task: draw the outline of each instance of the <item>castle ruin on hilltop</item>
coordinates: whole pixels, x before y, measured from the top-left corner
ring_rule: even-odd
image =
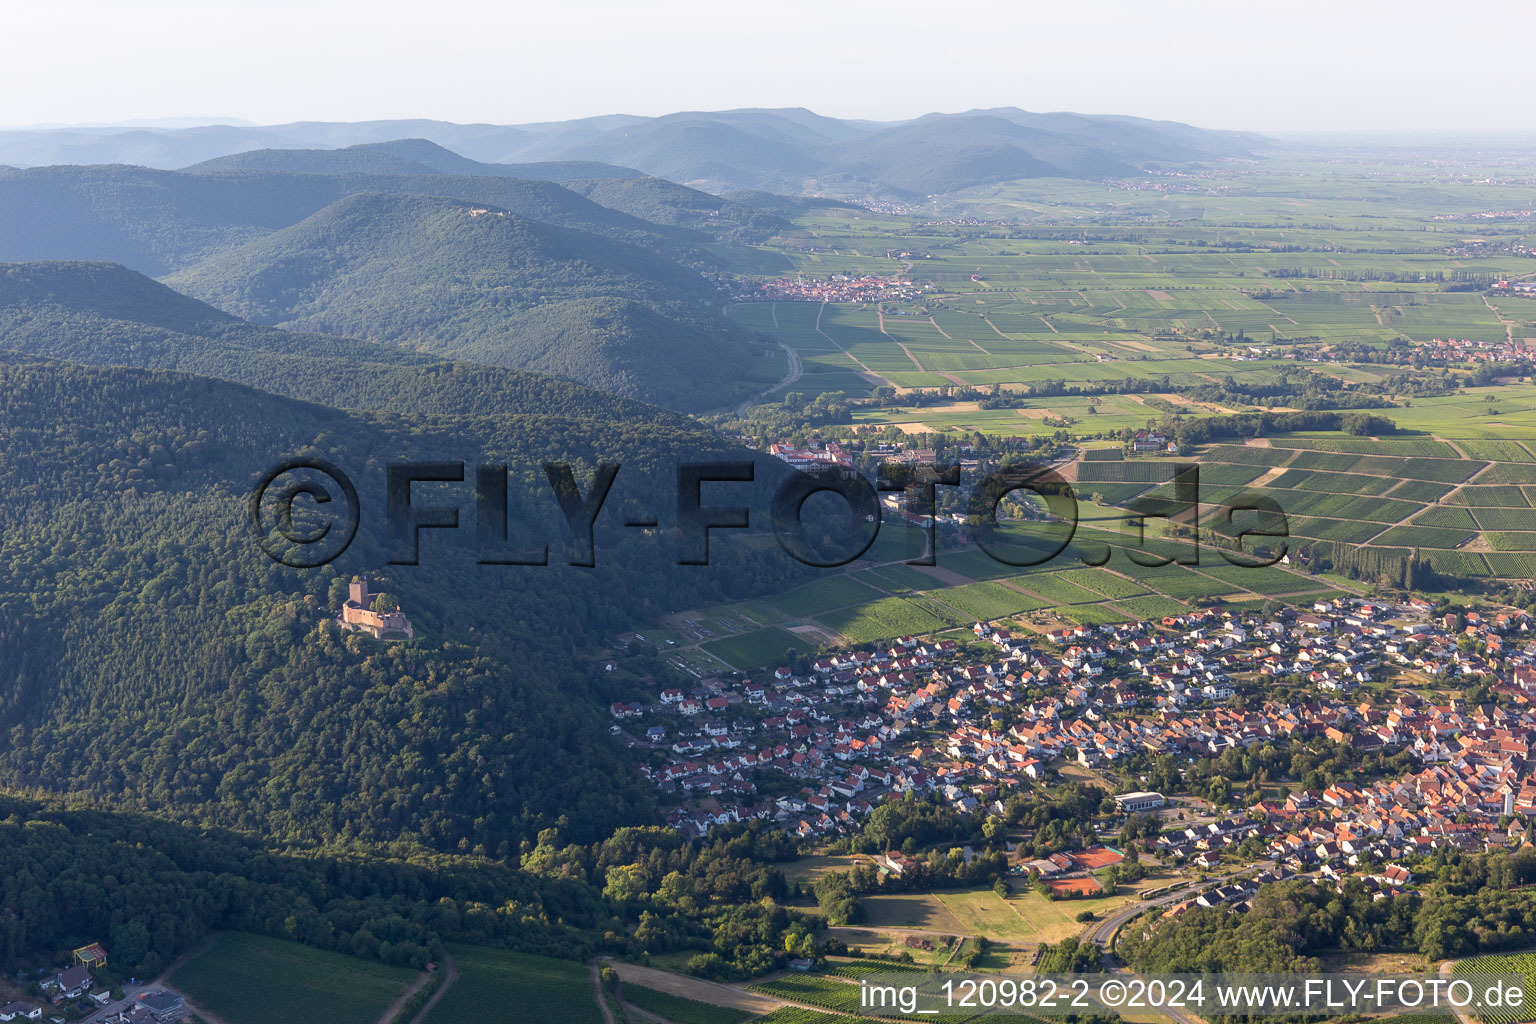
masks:
[[[347,601],[343,604],[337,620],[341,628],[348,631],[364,631],[379,639],[410,639],[414,637],[414,630],[409,620],[398,608],[385,611],[375,611],[371,606],[376,595],[370,595],[367,578],[359,575],[350,583]]]

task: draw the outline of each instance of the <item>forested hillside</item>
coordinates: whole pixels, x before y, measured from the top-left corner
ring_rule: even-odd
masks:
[[[155,276],[186,266],[219,250],[294,224],[346,196],[366,192],[443,196],[493,206],[536,220],[654,247],[685,246],[689,240],[661,226],[603,207],[552,182],[514,178],[440,174],[323,174],[249,170],[220,173],[185,173],[124,166],[59,166],[20,170],[0,168],[0,261],[80,259],[112,261]]]
[[[785,216],[654,177],[600,177],[584,180],[567,180],[565,186],[609,208],[625,212],[653,223],[688,228],[725,240],[740,241],[761,241],[793,226]]]
[[[678,570],[669,540],[601,531],[599,568],[585,572],[560,565],[565,548],[537,459],[572,457],[584,482],[596,457],[625,464],[608,507],[664,509],[676,457],[696,457],[699,435],[584,414],[409,421],[340,411],[193,376],[73,365],[8,354],[0,357],[0,518],[0,781],[214,821],[292,840],[405,840],[441,849],[504,854],[539,828],[568,815],[574,835],[594,837],[651,814],[648,795],[607,736],[598,709],[608,695],[587,659],[609,633],[673,604],[749,588],[786,572],[777,551],[725,550],[710,572]],[[409,458],[511,461],[513,521],[553,544],[550,567],[477,566],[470,536],[424,543],[422,566],[387,568],[375,585],[399,595],[420,632],[417,642],[386,648],[330,624],[346,577],[385,566],[383,463]],[[244,515],[254,477],[283,457],[315,450],[353,474],[366,512],[358,539],[342,559],[324,571],[283,569],[256,549]]]
[[[188,175],[122,167],[57,168],[0,172],[0,258],[16,260],[109,260],[148,274],[167,274],[174,286],[248,319],[311,331],[367,337],[479,363],[552,373],[614,393],[689,411],[716,409],[769,386],[783,375],[783,360],[773,344],[723,315],[715,288],[677,259],[692,260],[712,234],[687,225],[705,216],[651,200],[627,204],[663,216],[663,224],[606,207],[551,182],[430,172],[333,175],[250,171]],[[717,217],[753,234],[771,230],[773,216],[715,200]],[[674,187],[662,182],[622,193],[630,199]]]
[[[169,285],[251,320],[295,329],[376,339],[477,362],[553,373],[602,389],[678,408],[707,409],[766,386],[776,374],[769,342],[720,315],[715,289],[697,273],[634,246],[525,219],[502,210],[428,197],[365,194],[346,198],[299,223],[167,277]],[[765,371],[751,372],[758,360],[768,360]]]
[[[0,265],[0,348],[97,365],[179,370],[261,388],[273,393],[339,407],[420,415],[494,416],[499,419],[575,417],[595,424],[616,415],[633,430],[643,423],[650,429],[686,434],[707,445],[714,441],[688,418],[644,403],[615,398],[548,375],[460,362],[393,346],[328,335],[299,333],[251,324],[115,264],[62,262]]]

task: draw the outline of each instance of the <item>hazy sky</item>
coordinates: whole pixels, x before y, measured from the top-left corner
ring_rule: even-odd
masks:
[[[1141,115],[1221,128],[1264,130],[1457,129],[1536,131],[1529,44],[1536,35],[1536,2],[1522,0],[1449,5],[1437,0],[1299,0],[1278,4],[1233,0],[1104,0],[938,3],[850,0],[827,2],[452,0],[274,0],[251,5],[212,0],[53,0],[35,4],[9,0],[0,16],[0,125],[193,116],[266,122],[417,117],[511,123],[619,112],[639,114],[746,106],[805,106],[830,115],[885,120],[989,106]]]

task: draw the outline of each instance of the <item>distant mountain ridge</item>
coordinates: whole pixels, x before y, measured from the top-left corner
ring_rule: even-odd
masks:
[[[426,139],[400,139],[387,142],[358,144],[340,149],[268,149],[252,150],[217,157],[181,169],[188,173],[217,173],[248,170],[330,174],[356,173],[421,175],[432,174],[475,175],[554,181],[643,177],[639,170],[593,161],[549,161],[530,163],[490,163],[470,159]]]
[[[494,206],[530,218],[654,248],[682,249],[703,239],[606,208],[553,182],[483,175],[380,173],[325,174],[251,170],[196,174],[125,166],[59,166],[0,171],[0,261],[106,260],[155,276],[184,267],[218,250],[291,225],[346,196],[365,192],[434,195]]]
[[[933,113],[905,121],[883,123],[827,117],[802,108],[680,112],[656,117],[617,115],[525,125],[468,125],[422,120],[153,129],[55,129],[0,132],[0,165],[33,166],[55,163],[125,162],[157,167],[248,168],[264,161],[324,163],[318,153],[400,141],[429,142],[468,162],[524,166],[522,176],[610,177],[616,173],[574,173],[574,169],[530,170],[527,164],[579,162],[638,171],[709,191],[744,189],[797,193],[817,191],[850,195],[871,191],[911,195],[952,191],[1011,178],[1050,176],[1091,178],[1134,173],[1149,166],[1247,156],[1276,144],[1256,134],[1201,129],[1182,123],[1124,116],[1042,113],[1003,107],[954,113]],[[338,160],[380,160],[373,173],[403,173],[381,169],[383,155],[355,152]],[[396,152],[392,155],[442,171],[443,165]],[[229,164],[227,158],[252,151],[272,151]],[[304,157],[277,157],[281,151],[307,152]],[[460,167],[451,173],[493,173]]]
[[[617,394],[697,413],[766,389],[782,375],[782,361],[773,345],[722,314],[719,293],[698,273],[704,246],[717,237],[770,234],[785,224],[779,216],[652,178],[601,178],[572,183],[597,194],[617,190],[609,201],[662,219],[660,223],[594,201],[556,183],[498,175],[419,172],[396,163],[397,173],[311,173],[269,170],[178,172],[121,166],[55,167],[0,171],[0,261],[99,261],[162,277],[230,312],[262,323],[381,340],[478,363],[555,374]],[[398,161],[400,149],[387,146],[364,155],[377,168],[376,155]]]

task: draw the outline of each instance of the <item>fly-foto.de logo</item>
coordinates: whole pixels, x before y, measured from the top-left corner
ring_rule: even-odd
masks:
[[[877,539],[883,518],[881,494],[899,493],[903,520],[926,531],[925,551],[907,564],[934,566],[939,487],[961,487],[959,466],[885,464],[874,482],[855,470],[829,466],[789,471],[777,485],[767,509],[772,532],[785,553],[808,566],[831,569],[864,556]],[[507,463],[423,462],[389,463],[384,474],[388,564],[419,565],[423,531],[472,529],[478,564],[540,567],[550,564],[549,542],[514,547]],[[262,550],[279,563],[296,568],[323,567],[347,550],[361,527],[363,511],[356,486],[338,466],[320,458],[293,458],[261,474],[248,499],[248,520]],[[951,521],[966,539],[1001,564],[1017,567],[1041,566],[1064,554],[1077,534],[1081,508],[1072,485],[1051,468],[1027,465],[997,469],[970,485]],[[1199,531],[1171,554],[1147,548],[1147,519],[1216,525],[1234,546],[1216,549],[1225,561],[1240,568],[1273,565],[1285,556],[1288,531],[1284,511],[1267,495],[1236,495],[1208,508],[1199,501],[1199,466],[1177,466],[1172,499],[1124,520],[1131,533],[1123,546],[1132,563],[1149,567],[1170,563],[1199,564]],[[705,503],[705,485],[755,485],[757,465],[745,460],[677,464],[671,522],[678,565],[709,565],[711,531],[751,528],[754,510],[747,504]],[[546,462],[540,467],[563,522],[567,565],[593,568],[597,563],[596,526],[622,469],[618,463],[601,463],[582,481],[568,463]],[[807,524],[806,503],[817,494],[832,494],[846,505],[848,526],[834,551]],[[1006,498],[1041,529],[1027,545],[1006,534],[999,517]],[[1077,561],[1100,566],[1110,559],[1109,545],[1096,542],[1074,547]],[[630,515],[621,525],[650,530],[663,526],[658,515]],[[1245,537],[1270,542],[1259,552],[1244,550]],[[418,493],[417,485],[440,485],[429,499]]]

